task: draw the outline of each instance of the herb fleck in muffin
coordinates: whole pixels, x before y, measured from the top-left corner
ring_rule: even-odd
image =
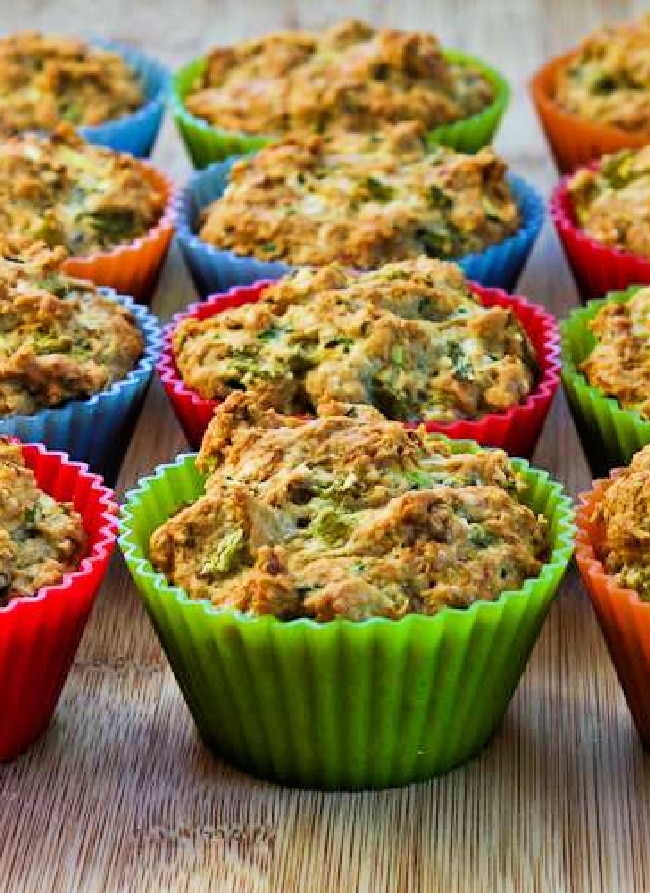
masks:
[[[650,259],[650,147],[638,150],[626,150],[603,158],[597,168],[581,170],[570,179],[568,188],[578,223],[582,229],[599,242],[610,247],[621,249]]]
[[[0,38],[0,134],[9,134],[29,130],[51,131],[63,120],[75,125],[96,125],[125,116],[140,108],[144,101],[141,86],[135,74],[118,54],[94,47],[76,38],[43,35],[33,30]]]
[[[254,614],[272,614],[284,620],[307,616],[323,622],[342,617],[357,621],[376,616],[398,619],[408,613],[434,614],[445,606],[466,607],[478,600],[493,600],[539,573],[547,550],[547,524],[518,500],[523,483],[502,451],[452,454],[449,444],[385,420],[368,410],[351,418],[340,405],[329,405],[320,419],[304,422],[262,409],[247,395],[233,395],[219,408],[205,436],[197,465],[208,474],[205,495],[164,523],[151,537],[150,556],[155,568],[195,599],[208,599],[216,606]]]
[[[140,162],[130,156],[87,144],[68,126],[61,126],[49,138],[26,134],[0,142],[0,228],[4,235],[25,236],[46,242],[49,246],[64,246],[71,255],[83,256],[107,250],[130,242],[148,232],[159,221],[164,209],[165,197],[143,177]]]
[[[566,66],[559,72],[554,100],[566,111],[599,123],[617,127],[632,133],[650,129],[650,14],[637,21],[602,27],[586,38]]]
[[[622,303],[612,301],[605,304],[589,324],[597,342],[590,354],[580,367],[590,384],[598,388],[607,396],[615,398],[623,408],[639,411],[645,418],[650,418],[650,288],[641,288],[631,299]]]
[[[183,320],[174,331],[173,346],[176,364],[185,383],[205,399],[223,399],[234,390],[246,390],[262,403],[285,413],[312,414],[323,404],[333,401],[372,406],[391,419],[448,421],[502,411],[524,399],[535,386],[537,375],[535,352],[514,313],[500,306],[485,308],[470,289],[461,270],[454,265],[422,257],[365,273],[352,273],[335,264],[317,271],[305,268],[270,286],[257,302],[220,312],[203,320],[193,317]]]
[[[322,265],[335,261],[360,269],[371,269],[391,260],[404,260],[424,253],[446,259],[481,251],[515,233],[519,226],[519,212],[505,177],[506,167],[491,149],[482,149],[475,155],[464,155],[447,148],[427,149],[423,130],[416,122],[387,127],[373,135],[341,134],[329,137],[294,136],[235,163],[224,195],[204,210],[200,224],[200,238],[221,248],[266,260],[280,260],[293,265]]]
[[[428,129],[479,113],[494,100],[494,87],[476,66],[446,61],[436,36],[422,32],[378,29],[359,21],[344,21],[318,35],[302,32],[280,32],[232,47],[217,47],[210,52],[205,69],[185,101],[189,112],[225,129],[258,135],[281,136],[292,130],[307,128],[319,133],[334,129],[353,131],[374,131],[381,122],[419,121]]]
[[[71,504],[58,502],[39,489],[33,471],[25,466],[20,446],[0,437],[0,607],[15,598],[35,595],[44,586],[57,584],[65,574],[77,568],[85,550],[87,539],[80,516]]]
[[[596,519],[603,523],[603,534],[601,547],[602,559],[607,571],[615,576],[619,586],[634,589],[644,601],[650,598],[650,447],[646,447],[635,455],[629,467],[608,482],[602,500],[598,505]]]
[[[143,355],[143,338],[130,311],[115,301],[105,297],[90,283],[73,279],[60,272],[60,266],[66,255],[63,249],[50,250],[44,244],[0,243],[0,416],[32,414],[46,408],[59,406],[71,399],[84,399],[103,390],[126,376]]]

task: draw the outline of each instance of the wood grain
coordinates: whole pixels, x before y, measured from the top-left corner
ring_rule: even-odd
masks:
[[[120,558],[114,559],[51,729],[25,756],[0,769],[0,889],[8,891],[139,890],[190,891],[429,891],[433,893],[639,891],[650,888],[650,762],[641,749],[584,592],[572,570],[564,584],[500,733],[480,758],[464,768],[426,784],[379,793],[336,795],[283,789],[248,778],[212,757],[202,746]],[[621,18],[642,11],[642,2],[535,0],[425,0],[346,2],[159,0],[158,4],[120,0],[98,6],[83,0],[0,2],[3,30],[27,27],[102,33],[139,43],[172,66],[216,43],[283,26],[320,26],[349,13],[384,23],[436,30],[446,43],[483,55],[505,71],[514,85],[513,102],[497,142],[510,163],[547,193],[557,178],[524,88],[527,77],[540,62],[570,45],[603,18]],[[187,447],[158,384],[152,388],[121,474],[119,490]],[[574,287],[554,235],[547,224],[519,289],[562,316],[576,301]],[[588,484],[588,473],[563,396],[557,399],[536,457],[575,493]],[[164,319],[194,296],[178,253],[172,252],[153,306]],[[190,169],[169,121],[154,158],[182,182]]]

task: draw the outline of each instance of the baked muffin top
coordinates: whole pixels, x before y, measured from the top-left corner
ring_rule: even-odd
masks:
[[[301,128],[321,133],[334,129],[353,131],[374,131],[381,122],[419,121],[428,129],[477,114],[494,100],[494,87],[476,66],[447,61],[435,36],[424,32],[374,28],[360,21],[347,20],[317,34],[297,31],[274,33],[231,47],[215,47],[208,56],[206,66],[184,103],[192,114],[220,127],[249,134],[279,136]]]
[[[175,329],[172,341],[176,365],[185,383],[206,399],[223,399],[234,390],[247,390],[261,405],[272,406],[282,413],[313,415],[320,406],[332,401],[372,406],[389,418],[406,421],[476,418],[488,412],[501,412],[524,399],[535,386],[538,371],[534,350],[513,311],[498,306],[484,308],[456,265],[422,257],[363,273],[350,272],[335,264],[318,270],[304,268],[267,288],[259,301],[221,312],[206,319],[186,318]]]
[[[636,21],[601,27],[586,38],[558,74],[555,96],[556,102],[569,112],[599,123],[617,127],[630,132],[650,130],[650,15],[646,15]]]
[[[66,573],[77,569],[86,547],[87,539],[81,517],[70,504],[58,502],[38,488],[33,471],[25,466],[20,446],[0,437],[0,607],[15,598],[35,595],[42,587],[58,584]]]
[[[220,248],[270,261],[275,259],[293,265],[323,265],[335,261],[360,269],[373,269],[386,262],[426,254],[447,259],[481,251],[516,232],[520,224],[518,210],[505,176],[506,166],[491,149],[482,149],[475,155],[464,155],[443,147],[427,150],[423,127],[413,122],[385,127],[373,134],[340,134],[328,136],[292,137],[235,163],[223,196],[204,210],[200,223],[200,238]]]
[[[45,408],[58,406],[71,399],[84,399],[103,390],[126,376],[143,354],[143,339],[132,313],[114,300],[103,296],[94,284],[74,279],[61,272],[60,266],[66,255],[62,248],[51,250],[45,245],[0,241],[0,417],[17,414],[31,414]]]
[[[452,454],[449,443],[385,420],[369,409],[356,414],[335,403],[323,408],[325,414],[316,420],[302,421],[261,409],[251,396],[233,394],[217,411],[203,442],[197,465],[208,473],[205,494],[164,523],[151,537],[150,556],[155,567],[192,598],[210,600],[215,606],[251,614],[271,614],[285,620],[306,616],[323,622],[342,617],[357,621],[376,616],[398,619],[408,613],[434,614],[446,606],[464,608],[479,600],[493,600],[506,590],[519,589],[527,577],[538,575],[547,550],[547,523],[519,501],[523,483],[502,451]]]
[[[52,247],[64,246],[71,255],[82,256],[111,249],[142,236],[158,222],[164,210],[165,197],[143,177],[141,163],[131,156],[85,143],[69,125],[60,127],[48,137],[26,134],[0,142],[0,229],[4,235],[24,236],[43,241]]]
[[[144,101],[141,85],[135,73],[118,54],[88,44],[78,38],[44,35],[36,31],[28,31],[0,37],[0,133],[6,135],[28,130],[51,131],[63,120],[75,125],[96,125],[125,116],[141,107]]]
[[[650,539],[650,447],[645,447],[633,457],[631,464],[607,484],[603,498],[596,510],[596,519],[603,523],[603,536],[600,555],[607,571],[615,576],[619,585],[635,590],[643,600],[650,600],[650,553],[648,546]]]
[[[579,226],[591,236],[602,244],[650,258],[650,146],[637,150],[625,150],[602,158],[597,168],[580,170],[568,181],[568,189]]]

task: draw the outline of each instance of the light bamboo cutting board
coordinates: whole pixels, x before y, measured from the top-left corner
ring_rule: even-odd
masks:
[[[114,559],[52,726],[46,736],[13,764],[0,767],[0,890],[7,891],[313,891],[430,891],[434,893],[589,893],[630,893],[650,889],[650,759],[642,752],[584,591],[572,570],[564,584],[500,733],[490,748],[472,764],[430,783],[379,793],[337,795],[283,789],[246,777],[212,757],[202,746],[120,557]],[[557,177],[526,93],[525,80],[542,60],[568,47],[604,17],[619,18],[642,12],[643,3],[587,0],[493,0],[342,3],[184,0],[85,2],[77,1],[0,0],[2,30],[29,27],[103,34],[135,42],[173,66],[211,46],[274,28],[301,25],[315,27],[352,14],[382,23],[435,30],[446,44],[477,53],[504,70],[513,84],[513,100],[497,144],[511,165],[548,193]],[[158,384],[153,385],[119,480],[120,491],[187,446]],[[548,223],[519,288],[561,316],[576,303],[575,289],[552,229]],[[563,396],[558,396],[535,458],[576,493],[587,486],[589,476]],[[195,296],[178,254],[172,251],[153,306],[164,320]],[[183,182],[190,169],[169,121],[153,159]]]

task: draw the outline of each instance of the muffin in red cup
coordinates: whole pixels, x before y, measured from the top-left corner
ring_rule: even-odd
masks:
[[[10,760],[24,750],[48,727],[69,671],[115,543],[117,526],[113,492],[104,486],[100,477],[88,472],[86,465],[70,462],[65,454],[52,452],[37,444],[22,444],[14,439],[0,438],[0,645],[0,761]]]
[[[335,264],[320,270],[301,270],[278,282],[262,282],[213,297],[177,315],[170,323],[157,371],[191,444],[198,445],[216,406],[233,390],[254,391],[258,400],[288,414],[314,416],[321,405],[372,406],[388,418],[460,438],[466,438],[519,455],[531,455],[559,381],[559,334],[556,320],[543,309],[497,289],[487,289],[467,282],[458,266],[424,257],[363,273],[347,271]]]

